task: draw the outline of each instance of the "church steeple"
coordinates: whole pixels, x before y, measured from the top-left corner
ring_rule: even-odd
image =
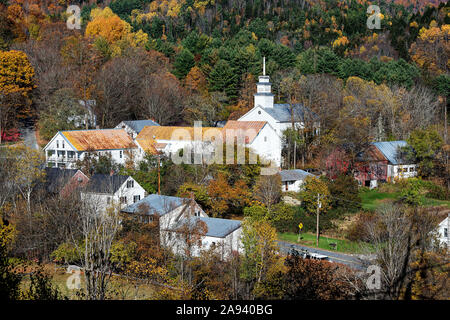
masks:
[[[266,75],[266,71],[265,56],[263,59],[263,75],[259,77],[259,81],[257,84],[257,92],[254,96],[254,105],[256,106],[260,106],[264,108],[273,108],[274,102],[274,96],[271,92],[271,88],[270,77]]]

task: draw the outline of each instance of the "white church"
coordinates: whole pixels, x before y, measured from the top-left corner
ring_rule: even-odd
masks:
[[[292,104],[292,113],[290,104],[274,104],[274,94],[272,94],[271,89],[270,77],[266,75],[265,60],[264,57],[263,66],[263,75],[259,77],[259,81],[257,84],[257,92],[254,96],[254,107],[239,119],[237,121],[265,121],[273,128],[279,142],[274,145],[277,147],[272,149],[274,154],[273,159],[281,159],[281,154],[283,146],[282,139],[284,130],[292,127],[293,121],[295,129],[300,130],[305,129],[305,121],[307,117],[310,117],[313,122],[313,127],[318,131],[319,124],[317,115],[301,104]],[[276,163],[280,166],[281,161]]]

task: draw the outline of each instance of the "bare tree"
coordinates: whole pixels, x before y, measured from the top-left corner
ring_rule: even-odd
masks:
[[[383,206],[378,210],[377,219],[372,220],[367,224],[368,235],[368,239],[375,254],[375,259],[371,261],[365,260],[366,264],[373,264],[374,262],[380,267],[381,275],[381,289],[375,292],[375,298],[388,299],[398,299],[402,298],[407,299],[411,297],[411,288],[414,282],[414,275],[417,269],[413,267],[412,262],[418,258],[418,254],[430,250],[432,242],[432,232],[436,226],[433,214],[423,209],[406,207],[398,204],[388,204]],[[437,267],[431,265],[426,268],[430,268]],[[366,295],[371,293],[366,291]]]
[[[80,219],[79,230],[73,230],[72,243],[77,248],[85,277],[87,299],[92,300],[102,300],[106,298],[107,288],[108,283],[112,274],[111,250],[113,242],[120,228],[120,204],[113,200],[110,203],[105,209],[104,197],[94,194],[82,192],[80,202],[81,200],[80,210],[78,214]],[[112,186],[107,185],[102,187],[105,190]],[[81,233],[81,246],[80,239],[75,236]],[[111,180],[104,183],[112,183]]]
[[[280,175],[276,174],[277,175],[260,176],[257,181],[254,188],[254,192],[255,198],[262,202],[270,213],[272,205],[278,202],[281,196],[281,179]]]

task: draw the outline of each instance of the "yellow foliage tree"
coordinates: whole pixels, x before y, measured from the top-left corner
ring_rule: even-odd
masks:
[[[91,13],[91,21],[87,24],[85,34],[86,38],[95,38],[100,37],[106,40],[110,46],[112,56],[118,56],[128,47],[145,47],[145,45],[148,41],[148,35],[141,30],[134,33],[133,34],[131,25],[112,12],[111,8],[107,7],[103,9],[96,8]]]

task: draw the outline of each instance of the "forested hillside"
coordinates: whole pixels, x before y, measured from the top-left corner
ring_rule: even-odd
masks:
[[[15,0],[1,0],[0,9],[1,85],[5,107],[1,114],[1,127],[4,132],[16,128],[18,120],[31,116],[36,120],[44,141],[50,139],[57,130],[75,128],[65,119],[77,109],[67,101],[96,99],[95,111],[100,127],[112,127],[124,119],[153,118],[162,125],[175,124],[191,125],[194,120],[202,120],[206,126],[219,121],[238,118],[252,107],[256,80],[262,69],[262,56],[266,57],[276,102],[302,102],[321,117],[322,128],[320,137],[305,137],[303,145],[298,151],[306,162],[318,161],[313,148],[355,137],[359,139],[406,139],[413,128],[437,125],[442,135],[444,123],[444,107],[449,90],[449,50],[450,16],[448,4],[410,1],[309,1],[305,0],[283,1],[163,1],[127,0],[79,2],[81,18],[81,29],[70,30],[65,23],[69,16],[65,1]],[[368,29],[367,20],[374,15],[380,19],[380,29]],[[381,13],[367,12],[368,5],[378,3]],[[20,61],[14,68],[11,61]]]
[[[448,299],[448,251],[428,251],[437,224],[448,213],[450,182],[448,127],[450,80],[450,4],[444,1],[286,0],[89,0],[0,0],[0,299],[62,299],[57,290],[53,291],[49,278],[31,273],[17,263],[21,259],[39,266],[53,261],[56,276],[56,265],[83,264],[86,280],[99,282],[86,285],[86,296],[70,293],[66,297],[85,299],[309,299]],[[273,140],[264,139],[265,146],[275,149],[271,141],[279,141],[280,169],[304,169],[307,177],[301,191],[291,191],[279,175],[261,175],[261,161],[256,164],[176,164],[164,155],[147,153],[139,163],[127,148],[103,147],[62,151],[66,157],[85,152],[89,155],[75,162],[78,175],[126,176],[148,194],[188,198],[191,218],[197,203],[208,217],[242,221],[243,254],[234,251],[227,261],[214,251],[216,242],[198,258],[193,258],[191,248],[207,231],[179,227],[187,259],[169,251],[160,242],[159,218],[146,217],[139,205],[139,218],[119,219],[119,206],[100,215],[79,192],[49,192],[43,185],[53,178],[42,169],[46,156],[60,156],[59,139],[54,150],[36,151],[15,142],[24,128],[37,133],[41,149],[60,131],[116,127],[121,121],[151,119],[162,126],[192,126],[195,120],[205,126],[219,126],[221,121],[236,120],[253,108],[258,77],[262,74],[264,56],[275,103],[289,105],[292,128],[272,132]],[[359,275],[340,263],[304,259],[292,252],[286,258],[275,240],[290,241],[342,253],[361,254],[357,246],[364,244],[371,265],[375,254],[383,272],[386,289],[381,295],[366,288]],[[399,152],[409,161],[393,180],[380,179],[380,189],[372,189],[373,157],[360,167],[362,156],[375,142],[390,143],[403,142]],[[299,129],[294,126],[293,104],[303,104],[304,116]],[[89,111],[96,115],[96,125],[73,120],[85,119]],[[29,274],[29,290],[19,289],[24,274]],[[79,7],[80,28],[76,28],[77,11],[66,11],[71,4]],[[145,283],[151,290],[140,297],[137,290]],[[110,149],[120,154],[121,163],[114,163]],[[122,277],[127,280],[128,291],[119,291]],[[365,169],[369,180],[353,179]],[[129,204],[126,197],[116,198],[120,205]],[[369,28],[371,22],[380,21],[379,28]],[[330,163],[343,171],[334,174]],[[144,199],[133,195],[133,204]],[[104,223],[85,222],[105,218]],[[402,172],[416,178],[403,179]],[[108,281],[119,288],[107,288]],[[88,250],[87,244],[99,245]],[[152,146],[158,144],[153,134]]]

